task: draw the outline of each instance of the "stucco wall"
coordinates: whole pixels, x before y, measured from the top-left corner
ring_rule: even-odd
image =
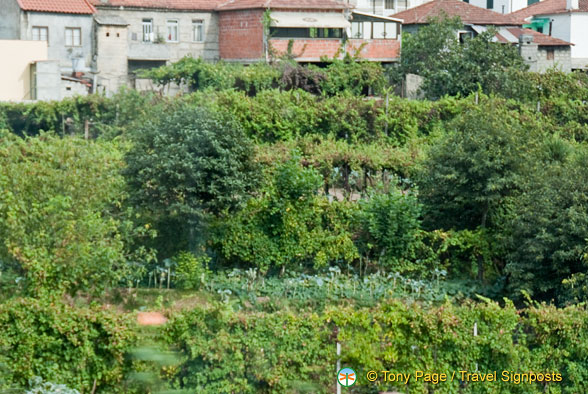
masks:
[[[350,4],[356,5],[356,10],[358,11],[370,13],[378,15],[389,16],[398,12],[404,11],[404,10],[415,7],[428,2],[432,0],[395,0],[393,9],[386,8],[385,0],[375,0],[375,4],[373,0],[351,0]]]
[[[492,11],[503,14],[514,12],[523,8],[527,7],[527,0],[493,0],[493,6]],[[470,0],[469,3],[476,6],[487,9],[487,0]]]
[[[128,84],[128,61],[127,57],[128,37],[128,30],[126,26],[116,26],[100,25],[96,24],[95,28],[96,42],[96,64],[98,91],[105,91],[106,93],[115,92],[122,86]]]
[[[583,13],[573,13],[571,17],[572,22],[571,27],[571,42],[575,44],[572,48],[572,56],[574,68],[588,69],[588,13],[581,12]]]
[[[32,26],[44,26],[48,27],[48,55],[50,60],[59,60],[62,73],[72,73],[72,61],[78,57],[84,60],[88,72],[91,65],[92,43],[92,35],[93,19],[92,15],[78,15],[26,12],[21,13],[21,39],[28,40],[32,40]],[[66,47],[65,35],[66,27],[81,28],[81,46],[77,47]]]
[[[122,18],[129,23],[127,37],[129,58],[140,60],[151,60],[158,59],[174,62],[187,55],[197,58],[201,57],[207,60],[217,60],[219,56],[218,33],[218,16],[210,12],[190,12],[126,9],[122,10],[105,8],[100,8],[100,14],[118,16]],[[143,30],[142,19],[152,19],[155,36],[160,35],[163,40],[166,36],[167,28],[167,20],[178,20],[178,42],[146,43],[142,41]],[[204,20],[204,42],[193,42],[192,20]]]
[[[19,27],[20,9],[16,1],[17,0],[2,0],[0,7],[0,39],[12,40],[19,39],[20,30]]]
[[[0,62],[0,100],[27,100],[32,99],[31,90],[31,62],[42,60],[47,60],[47,56],[48,49],[45,42],[35,41],[5,40],[0,40],[0,52],[6,61]]]

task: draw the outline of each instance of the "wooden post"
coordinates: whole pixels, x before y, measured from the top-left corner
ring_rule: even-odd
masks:
[[[89,138],[89,121],[86,119],[84,122],[84,137],[87,141]]]
[[[336,344],[336,351],[337,357],[336,368],[337,372],[336,373],[338,374],[341,368],[341,362],[340,358],[341,352],[341,345],[338,341]],[[341,386],[338,382],[336,386],[337,388],[337,394],[341,394]],[[339,379],[339,376],[337,375],[337,379]]]

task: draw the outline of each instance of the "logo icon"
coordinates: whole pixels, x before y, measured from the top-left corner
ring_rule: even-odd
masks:
[[[354,385],[356,381],[357,377],[357,376],[354,370],[350,368],[343,368],[338,372],[337,376],[337,380],[340,385],[344,387],[349,387]]]

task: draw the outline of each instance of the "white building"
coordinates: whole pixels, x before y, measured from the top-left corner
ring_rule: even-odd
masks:
[[[511,14],[522,20],[535,30],[541,29],[543,33],[574,44],[571,49],[572,65],[572,69],[583,70],[588,70],[588,1],[584,0],[544,0]]]

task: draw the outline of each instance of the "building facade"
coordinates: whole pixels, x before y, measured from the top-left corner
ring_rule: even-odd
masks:
[[[579,70],[588,70],[588,1],[584,0],[545,0],[513,13],[513,17],[518,17],[525,26],[556,38],[573,43],[571,50],[571,55],[572,69]]]
[[[258,2],[233,0],[218,7],[219,23],[220,56],[222,60],[250,63],[286,56],[299,62],[322,62],[324,57],[331,58],[342,57],[348,54],[370,61],[376,61],[386,63],[398,61],[400,50],[401,20],[360,12],[353,12],[347,3],[333,0],[311,1],[295,3],[283,0],[263,1]]]

